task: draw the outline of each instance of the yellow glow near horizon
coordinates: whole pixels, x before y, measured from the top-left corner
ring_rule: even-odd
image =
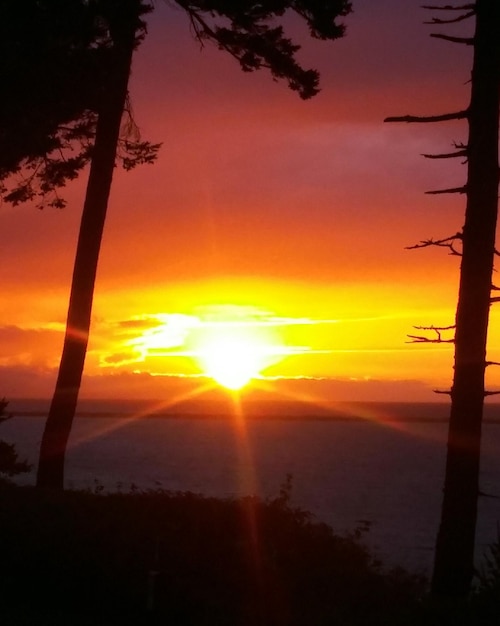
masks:
[[[203,303],[197,306],[177,306],[169,303],[168,307],[114,319],[104,318],[94,328],[94,348],[88,355],[87,372],[101,376],[114,375],[113,384],[122,384],[120,374],[142,374],[147,385],[153,386],[152,377],[171,377],[202,379],[196,384],[220,385],[234,390],[251,382],[249,386],[262,386],[265,380],[288,379],[377,380],[422,381],[433,388],[447,389],[452,368],[453,353],[450,344],[435,346],[419,346],[405,343],[414,320],[431,318],[438,325],[445,325],[454,312],[436,308],[429,313],[412,303],[410,310],[393,310],[393,303],[388,296],[378,299],[373,297],[374,306],[356,306],[352,299],[353,314],[347,315],[343,292],[339,291],[336,299],[329,307],[330,316],[320,317],[310,306],[316,306],[317,299],[307,299],[295,310],[283,307],[276,312],[256,299],[257,305],[242,304],[238,301],[209,304]],[[494,331],[492,333],[491,359],[498,360]],[[490,387],[497,384],[497,373],[488,371]],[[155,385],[160,389],[161,379]]]
[[[268,311],[255,307],[225,304],[203,307],[189,314],[158,313],[129,320],[119,324],[119,330],[133,336],[113,352],[103,355],[102,366],[115,368],[134,367],[134,371],[147,372],[154,375],[207,376],[228,389],[239,389],[254,378],[264,376],[267,369],[290,357],[318,352],[301,340],[301,334],[298,329],[323,324],[331,325],[336,320],[325,320],[317,321],[306,318],[276,316]]]
[[[246,385],[268,365],[270,356],[274,348],[255,333],[249,332],[249,329],[226,329],[220,328],[215,330],[196,348],[197,358],[206,374],[221,385],[229,389],[236,390],[240,389]]]

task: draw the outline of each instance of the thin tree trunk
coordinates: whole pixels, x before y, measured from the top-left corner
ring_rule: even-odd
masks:
[[[454,377],[451,392],[451,410],[448,436],[447,457],[441,520],[437,540],[432,585],[434,596],[462,598],[469,593],[474,570],[474,551],[479,485],[481,434],[485,388],[486,352],[498,203],[499,164],[498,159],[500,48],[500,2],[496,0],[478,0],[471,89],[471,99],[468,115],[469,130],[468,149],[467,201],[463,238],[463,250],[456,320]]]
[[[62,489],[64,485],[64,463],[67,444],[76,408],[87,348],[96,273],[115,161],[122,117],[126,99],[137,24],[130,20],[128,25],[123,24],[114,32],[113,55],[109,80],[99,113],[94,146],[75,259],[64,343],[57,381],[41,443],[37,482],[38,487]]]

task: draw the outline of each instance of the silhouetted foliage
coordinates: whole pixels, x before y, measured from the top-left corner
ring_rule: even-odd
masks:
[[[3,0],[0,6],[0,77],[3,93],[0,103],[0,193],[4,200],[15,205],[35,200],[40,208],[47,205],[60,208],[66,204],[56,191],[78,176],[91,159],[98,111],[111,72],[110,37],[102,17],[102,6],[113,4],[106,0],[39,0]],[[123,140],[124,159],[128,168],[155,157],[158,146],[138,140]]]
[[[319,73],[315,70],[302,68],[294,55],[301,47],[285,36],[282,25],[272,26],[271,21],[283,16],[288,11],[296,12],[306,23],[313,38],[333,40],[342,37],[345,29],[343,25],[336,22],[338,18],[349,14],[351,10],[351,2],[344,0],[331,0],[327,1],[315,0],[266,0],[259,2],[248,0],[233,2],[226,0],[176,0],[176,4],[185,9],[190,18],[194,34],[200,42],[211,41],[236,58],[244,71],[250,72],[262,68],[268,68],[275,79],[285,79],[291,89],[297,91],[302,98],[306,99],[315,95],[319,90]],[[220,18],[227,20],[228,24],[220,25]]]
[[[4,200],[15,205],[34,200],[42,207],[48,205],[60,208],[65,207],[65,200],[57,194],[57,189],[76,178],[91,158],[97,113],[109,79],[111,41],[106,19],[114,9],[115,0],[3,0],[0,6],[0,80],[5,95],[0,101],[0,192]],[[267,67],[275,79],[283,79],[305,99],[318,93],[319,73],[312,69],[303,69],[294,56],[300,47],[285,36],[282,25],[273,26],[272,22],[289,10],[296,12],[306,22],[313,38],[334,40],[344,34],[344,26],[335,20],[350,13],[351,3],[345,0],[265,2],[186,1],[178,0],[177,4],[189,14],[194,33],[200,42],[212,41],[236,58],[245,72]],[[122,141],[123,164],[126,169],[154,160],[159,145],[125,137]],[[142,3],[143,13],[153,7],[150,3]]]
[[[24,461],[20,461],[15,446],[0,439],[0,484],[6,481],[6,477],[10,478],[21,473],[25,473],[31,471],[31,465]],[[5,412],[9,402],[4,398],[0,400],[0,425],[6,420],[12,417]]]
[[[483,562],[476,574],[476,582],[472,599],[472,603],[474,608],[474,613],[478,615],[477,624],[496,624],[500,618],[500,525],[498,526],[497,539],[489,548],[487,552],[484,556]]]
[[[335,534],[330,527],[314,521],[307,512],[294,508],[281,498],[264,501],[254,497],[224,500],[187,493],[152,492],[102,495],[72,492],[43,492],[22,488],[0,491],[0,513],[2,568],[10,574],[0,589],[3,616],[14,608],[15,618],[28,613],[25,624],[37,625],[32,616],[57,615],[65,623],[134,624],[154,623],[175,626],[329,626],[336,623],[345,626],[397,626],[426,625],[423,580],[404,571],[384,570],[358,538]]]

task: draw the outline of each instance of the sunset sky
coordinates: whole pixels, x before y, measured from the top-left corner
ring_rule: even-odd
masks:
[[[421,125],[383,124],[388,115],[445,113],[466,107],[471,60],[468,48],[430,38],[427,34],[444,30],[423,24],[428,15],[416,0],[354,0],[345,38],[332,43],[309,40],[298,20],[289,19],[289,32],[303,44],[300,60],[321,72],[321,94],[304,102],[283,83],[274,83],[266,70],[245,75],[233,58],[209,45],[202,50],[192,36],[186,14],[162,1],[148,20],[150,32],[135,57],[130,87],[135,116],[145,139],[163,143],[158,162],[127,173],[116,170],[100,261],[91,334],[82,393],[84,397],[158,396],[169,392],[172,376],[199,375],[204,369],[197,357],[204,339],[235,327],[272,348],[262,376],[328,379],[310,388],[330,399],[435,400],[432,388],[450,388],[452,361],[451,344],[419,345],[406,343],[413,326],[453,324],[459,265],[456,258],[439,249],[409,251],[404,248],[426,238],[450,236],[462,227],[465,198],[456,195],[428,196],[424,191],[463,185],[466,169],[457,160],[429,161],[420,154],[451,151],[453,142],[465,140],[466,125],[459,122]],[[49,397],[53,389],[61,349],[75,247],[87,175],[65,190],[69,205],[63,210],[0,206],[2,230],[0,332],[1,397]],[[490,359],[500,361],[500,322],[494,309],[490,329]],[[456,34],[471,26],[459,25],[445,32]],[[500,383],[490,373],[492,386]]]

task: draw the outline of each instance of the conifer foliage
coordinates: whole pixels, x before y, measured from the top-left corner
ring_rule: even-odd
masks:
[[[319,90],[319,74],[315,69],[303,69],[294,56],[301,47],[287,37],[281,24],[274,26],[274,19],[283,17],[287,11],[293,12],[301,17],[306,23],[312,37],[324,40],[328,39],[332,40],[342,37],[345,29],[343,24],[337,22],[338,18],[347,15],[351,10],[351,3],[344,0],[322,1],[281,1],[265,0],[261,2],[246,0],[237,3],[223,0],[192,1],[177,0],[177,4],[188,13],[194,34],[200,42],[210,41],[237,59],[243,70],[249,72],[262,68],[269,69],[274,79],[285,79],[291,89],[298,92],[301,98],[306,99],[316,95]],[[226,25],[222,18],[226,18]]]
[[[77,177],[91,159],[98,111],[106,92],[106,87],[112,67],[112,42],[103,15],[104,2],[76,0],[4,0],[0,5],[0,78],[3,90],[0,107],[0,194],[3,200],[14,205],[33,200],[40,209],[46,206],[63,208],[67,202],[58,190]],[[128,168],[153,160],[159,146],[140,140],[136,127],[123,125],[130,131],[120,138],[122,161]]]

